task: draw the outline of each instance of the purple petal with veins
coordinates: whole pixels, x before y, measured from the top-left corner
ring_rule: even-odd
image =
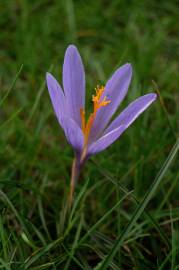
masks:
[[[155,93],[151,93],[140,97],[133,102],[129,104],[129,106],[123,111],[119,115],[119,116],[114,119],[107,129],[106,129],[104,134],[106,134],[114,129],[115,129],[121,125],[125,125],[127,127],[132,124],[139,115],[150,106],[150,104],[156,100],[157,96]]]
[[[65,98],[64,94],[61,87],[54,77],[49,73],[47,73],[46,76],[46,78],[48,89],[50,96],[53,107],[58,120],[62,126],[61,120],[62,116],[67,114]]]
[[[121,125],[121,126],[106,134],[99,139],[95,142],[90,145],[88,150],[88,154],[89,156],[97,153],[104,150],[108,147],[115,141],[119,138],[121,134],[125,131],[126,127],[125,125]]]
[[[67,117],[63,117],[61,120],[67,140],[78,153],[81,153],[83,148],[84,140],[83,134],[81,129],[76,123],[73,119]]]
[[[85,104],[85,76],[84,69],[81,58],[76,47],[72,45],[70,45],[67,49],[65,55],[63,67],[63,85],[66,98],[67,106],[68,106],[69,116],[81,127],[80,108],[84,108]]]
[[[102,132],[108,123],[110,119],[115,112],[127,93],[129,85],[131,80],[132,74],[132,69],[131,65],[127,63],[118,69],[116,71],[108,81],[105,87],[104,94],[103,92],[102,99],[106,96],[108,100],[112,101],[106,106],[101,108],[98,112],[95,119],[92,130],[91,129],[90,140],[92,141],[98,137]]]

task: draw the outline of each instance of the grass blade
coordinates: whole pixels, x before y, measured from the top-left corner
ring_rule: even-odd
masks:
[[[96,222],[98,223],[96,223],[90,228],[89,229],[87,232],[82,238],[79,242],[79,245],[81,245],[93,231],[95,231],[96,228],[102,223],[103,223],[106,218],[120,205],[122,201],[128,197],[130,194],[131,196],[132,191],[130,192],[129,192],[122,197],[107,213],[105,213],[103,217]]]
[[[94,161],[91,162],[96,165],[101,174],[107,179],[111,181],[116,187],[117,188],[119,188],[124,194],[128,194],[129,190],[125,187],[119,182],[118,181],[115,177],[110,175],[106,170],[105,172],[103,168],[102,170],[101,167]],[[170,247],[170,242],[167,236],[164,232],[163,230],[154,218],[145,210],[144,209],[144,214],[146,218],[150,221],[153,226],[159,233],[161,237],[167,246],[168,247]],[[138,206],[140,203],[137,198],[136,198],[134,194],[131,194],[131,198],[136,205]]]
[[[46,253],[47,253],[58,244],[60,244],[62,242],[63,238],[62,237],[50,243],[44,247],[40,249],[35,252],[29,257],[26,260],[24,265],[23,266],[24,268],[22,269],[28,269],[31,265],[37,261],[42,257],[46,255]]]
[[[135,223],[141,215],[143,212],[148,203],[154,194],[164,176],[172,162],[178,151],[179,147],[179,139],[178,139],[172,149],[168,157],[160,170],[153,183],[146,193],[142,201],[138,206],[133,215],[130,221],[126,227],[124,229],[122,233],[112,248],[110,252],[102,262],[103,263],[100,262],[95,269],[101,269],[105,270],[108,267],[119,248],[125,239]]]
[[[15,77],[9,89],[8,89],[6,93],[0,102],[0,107],[6,99],[13,88],[14,87],[17,80],[20,75],[23,68],[23,63],[20,67],[20,68]]]
[[[9,207],[12,211],[16,217],[25,233],[29,236],[27,237],[30,237],[30,235],[23,220],[20,215],[16,209],[13,204],[5,193],[0,189],[0,200],[3,200],[6,205],[9,206]]]

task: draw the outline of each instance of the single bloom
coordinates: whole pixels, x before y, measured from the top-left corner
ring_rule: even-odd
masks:
[[[95,94],[92,96],[93,110],[88,119],[87,118],[85,112],[85,74],[83,64],[79,53],[77,49],[74,45],[69,45],[65,54],[63,66],[63,89],[53,76],[49,73],[46,74],[47,85],[55,113],[60,125],[64,131],[67,139],[74,149],[76,156],[75,163],[73,164],[72,177],[77,178],[79,173],[79,169],[90,156],[104,150],[120,137],[121,135],[135,120],[158,96],[154,93],[150,93],[140,97],[128,105],[126,109],[121,112],[114,120],[110,121],[113,115],[122,101],[126,96],[132,75],[132,69],[131,64],[127,63],[117,69],[107,82],[105,86],[97,86],[95,90]]]

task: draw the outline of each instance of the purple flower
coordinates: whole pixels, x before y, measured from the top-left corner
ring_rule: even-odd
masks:
[[[138,98],[134,101],[111,122],[111,118],[126,95],[128,90],[132,75],[132,69],[131,65],[127,63],[116,70],[104,87],[97,86],[95,95],[92,96],[93,106],[93,110],[88,119],[86,121],[85,108],[85,73],[81,58],[77,49],[74,45],[70,45],[67,49],[65,54],[63,68],[63,89],[51,74],[47,73],[46,79],[49,92],[56,116],[61,126],[65,133],[67,139],[74,149],[76,154],[76,161],[74,166],[78,167],[78,172],[80,166],[91,156],[105,149],[118,139],[121,135],[134,121],[144,110],[148,108],[151,103],[156,99],[157,95],[154,93],[147,94]]]

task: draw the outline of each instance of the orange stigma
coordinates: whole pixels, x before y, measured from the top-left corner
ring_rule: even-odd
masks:
[[[106,95],[101,101],[101,98],[105,88],[103,87],[105,86],[97,86],[95,89],[96,95],[94,95],[92,96],[93,106],[93,111],[90,115],[86,123],[85,118],[85,112],[83,108],[80,108],[81,122],[82,129],[84,136],[84,149],[87,145],[90,133],[90,131],[92,127],[94,121],[98,110],[102,107],[106,106],[107,105],[112,101],[108,100],[107,99]]]

